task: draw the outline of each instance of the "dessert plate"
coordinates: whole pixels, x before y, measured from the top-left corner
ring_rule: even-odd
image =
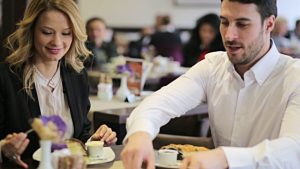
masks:
[[[163,168],[174,169],[176,169],[180,168],[181,163],[182,162],[178,160],[176,164],[172,165],[166,165],[160,164],[156,162],[155,165],[155,166]]]
[[[92,158],[88,158],[87,163],[89,165],[105,163],[112,161],[115,159],[115,154],[111,148],[109,147],[103,147],[103,157],[102,157],[98,159]],[[34,160],[39,161],[40,161],[41,157],[41,150],[40,148],[34,152],[33,156],[32,156]]]

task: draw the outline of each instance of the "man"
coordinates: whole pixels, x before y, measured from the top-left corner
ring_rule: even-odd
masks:
[[[117,56],[117,51],[116,46],[114,43],[110,42],[105,42],[105,39],[107,35],[107,27],[105,22],[103,19],[95,17],[87,21],[86,25],[86,29],[88,37],[88,41],[86,44],[87,48],[92,51],[93,55],[86,60],[85,65],[88,69],[98,70],[103,71],[107,71],[104,65],[108,62],[111,61],[111,58]]]
[[[206,152],[196,153],[184,159],[182,163],[181,169],[193,169],[204,168],[208,169],[243,168],[268,168],[272,169],[281,168],[300,168],[300,81],[299,77],[300,69],[300,62],[290,57],[280,54],[274,44],[270,39],[270,33],[273,29],[277,13],[276,0],[223,0],[221,4],[221,22],[220,29],[224,45],[227,52],[217,52],[208,54],[205,59],[194,66],[185,74],[166,87],[157,92],[148,98],[138,107],[134,110],[127,123],[128,133],[124,141],[126,145],[121,155],[125,168],[138,169],[144,161],[148,169],[154,169],[154,155],[151,141],[159,131],[159,127],[167,123],[169,119],[183,114],[202,102],[207,102],[212,135],[216,149]]]
[[[152,45],[155,47],[156,55],[160,55],[164,57],[168,57],[173,60],[179,62],[180,64],[183,62],[182,47],[182,43],[179,35],[175,31],[175,29],[171,23],[171,17],[167,15],[165,16],[158,17],[157,29],[156,31],[151,37],[150,45]]]
[[[295,27],[294,32],[293,30],[290,34],[291,43],[293,48],[294,48],[295,52],[295,57],[299,58],[300,56],[300,20],[297,20],[295,24]]]

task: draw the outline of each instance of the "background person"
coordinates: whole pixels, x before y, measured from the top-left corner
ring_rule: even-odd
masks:
[[[85,66],[89,69],[90,69],[107,72],[105,65],[107,63],[111,61],[111,58],[118,56],[117,49],[116,45],[112,42],[106,42],[105,39],[107,36],[107,26],[105,22],[102,18],[95,17],[88,20],[86,24],[86,30],[88,37],[88,41],[86,42],[86,46],[92,53],[92,54],[85,62]]]
[[[220,21],[219,16],[215,14],[211,13],[203,16],[197,20],[195,28],[192,31],[191,37],[190,39],[184,47],[183,53],[184,55],[184,59],[183,66],[187,67],[191,67],[199,61],[203,60],[204,59],[206,54],[210,52],[217,51],[223,51],[225,50],[223,46],[221,37],[219,29]]]

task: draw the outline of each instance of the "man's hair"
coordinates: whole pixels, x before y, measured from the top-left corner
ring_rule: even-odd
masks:
[[[86,23],[86,31],[88,29],[90,24],[95,21],[97,21],[102,22],[105,26],[106,28],[107,26],[105,20],[99,17],[92,17],[94,18],[90,18]]]
[[[296,28],[300,26],[300,20],[299,18],[296,22],[295,26]]]
[[[273,16],[277,17],[277,0],[228,0],[226,1],[237,2],[244,4],[255,4],[257,7],[259,13],[261,17],[262,21],[264,21],[264,20],[272,15],[275,15]],[[225,0],[221,0],[222,3]]]

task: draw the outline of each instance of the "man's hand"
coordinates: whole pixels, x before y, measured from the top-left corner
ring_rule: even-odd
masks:
[[[137,132],[133,134],[128,138],[128,141],[125,147],[121,153],[121,158],[125,167],[125,169],[140,169],[143,163],[143,161],[146,165],[147,169],[155,169],[154,163],[155,163],[154,151],[153,148],[152,141],[149,134],[145,132]]]
[[[224,152],[221,148],[216,148],[218,149],[211,150],[211,151],[195,153],[190,156],[186,157],[183,161],[180,169],[224,169],[228,168],[228,164]]]
[[[117,139],[116,134],[112,129],[105,125],[101,125],[97,130],[92,136],[91,139],[94,140],[99,140],[104,142],[106,143],[104,144],[109,146],[116,143]]]
[[[2,153],[3,151],[4,156],[11,160],[13,162],[24,168],[28,168],[28,165],[24,162],[21,160],[21,156],[20,155],[24,152],[27,147],[29,143],[29,141],[27,138],[27,134],[23,133],[15,133],[7,135],[5,139],[0,142],[2,142],[1,149]]]

